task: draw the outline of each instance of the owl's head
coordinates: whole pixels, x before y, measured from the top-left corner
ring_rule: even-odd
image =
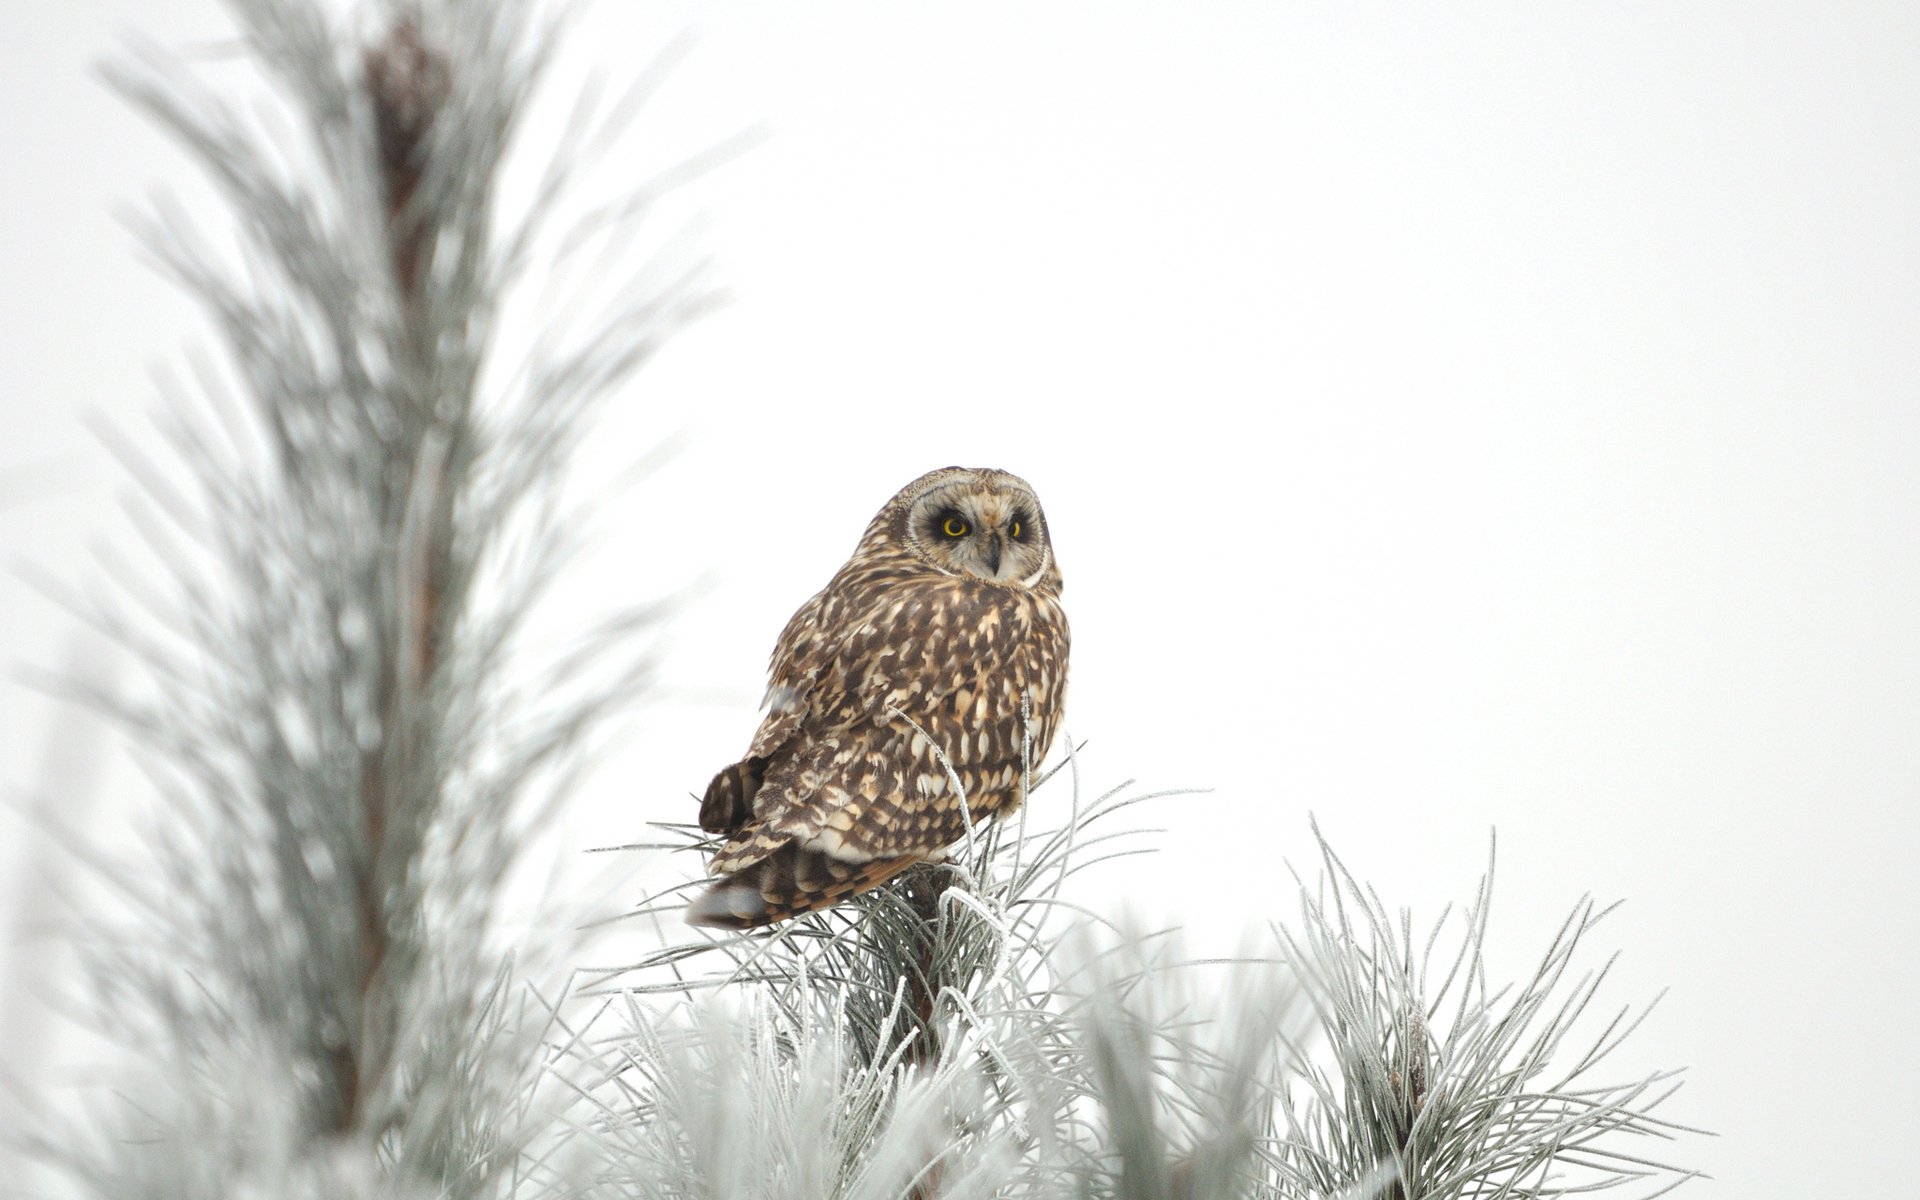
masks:
[[[1000,470],[950,467],[928,473],[899,492],[875,521],[875,532],[881,532],[942,573],[1021,587],[1049,585],[1057,590],[1060,582],[1045,515],[1031,486],[1019,477]]]

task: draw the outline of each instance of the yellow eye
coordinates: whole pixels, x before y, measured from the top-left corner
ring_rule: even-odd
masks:
[[[1010,533],[1012,537],[1017,539],[1022,536],[1022,524],[1017,519],[1011,524]]]
[[[965,521],[956,517],[948,517],[942,527],[944,534],[950,538],[960,538],[966,536],[969,531],[969,527]]]

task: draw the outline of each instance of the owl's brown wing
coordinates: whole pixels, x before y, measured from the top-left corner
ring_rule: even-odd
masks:
[[[810,710],[810,698],[846,639],[832,636],[847,605],[846,598],[830,587],[817,594],[793,614],[778,639],[769,666],[769,681],[763,704],[768,712],[750,747],[749,758],[764,759],[776,751],[793,736]]]
[[[720,770],[710,782],[701,800],[699,826],[710,833],[732,833],[752,819],[768,760],[796,735],[808,712],[808,698],[818,676],[831,661],[835,642],[823,634],[823,625],[845,604],[830,585],[795,612],[778,638],[769,668],[769,685],[762,704],[768,710],[745,758]]]
[[[897,592],[855,614],[830,650],[815,651],[820,666],[804,693],[796,690],[798,715],[784,723],[792,731],[778,745],[756,739],[755,754],[765,753],[765,776],[753,800],[753,819],[737,830],[711,863],[716,875],[734,872],[795,842],[845,862],[862,862],[902,855],[926,856],[965,837],[968,816],[977,821],[1017,800],[1023,756],[1022,697],[1028,697],[1034,758],[1045,754],[1064,687],[1066,628],[1056,603],[1028,594],[956,580]],[[965,807],[951,785],[957,777],[966,798]],[[763,735],[776,724],[771,713]]]
[[[926,595],[907,597],[866,589],[848,589],[831,584],[795,612],[779,638],[770,665],[768,686],[763,703],[768,712],[749,749],[748,759],[768,759],[778,754],[804,728],[810,732],[842,727],[859,719],[896,690],[897,680],[886,680],[883,692],[876,695],[869,686],[874,667],[889,657],[898,639],[910,639],[934,621]],[[903,661],[896,657],[891,664],[897,674]]]

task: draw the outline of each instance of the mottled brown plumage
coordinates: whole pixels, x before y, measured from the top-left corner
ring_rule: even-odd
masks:
[[[876,515],[847,564],[790,619],[773,653],[764,720],[745,757],[716,774],[700,805],[701,828],[727,836],[709,867],[720,879],[693,904],[690,922],[745,929],[825,906],[872,887],[963,839],[967,818],[952,785],[957,777],[975,823],[1020,803],[1024,755],[1037,764],[1051,744],[1065,698],[1069,637],[1047,522],[1031,487],[1004,471],[945,468],[909,483]]]

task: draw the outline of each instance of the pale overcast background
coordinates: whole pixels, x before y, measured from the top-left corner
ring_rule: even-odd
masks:
[[[1312,868],[1308,813],[1391,907],[1467,899],[1498,829],[1494,959],[1518,974],[1582,893],[1628,902],[1598,930],[1590,962],[1616,948],[1615,1004],[1671,992],[1612,1072],[1691,1068],[1667,1114],[1720,1132],[1675,1153],[1719,1177],[1682,1193],[1779,1199],[1885,1193],[1913,1177],[1920,728],[1920,8],[1909,3],[1464,5],[816,3],[601,5],[583,55],[617,76],[687,29],[694,44],[638,131],[647,170],[757,123],[760,147],[694,187],[685,206],[732,302],[667,348],[606,422],[589,468],[611,471],[682,430],[679,455],[606,516],[607,537],[565,595],[580,611],[701,583],[672,630],[666,688],[575,810],[583,844],[643,836],[643,820],[690,818],[693,792],[746,745],[772,639],[898,485],[939,464],[1000,465],[1035,483],[1054,525],[1075,637],[1069,731],[1085,741],[1089,782],[1215,788],[1162,806],[1164,852],[1090,888],[1229,942],[1249,922],[1294,911],[1285,861]],[[207,0],[10,0],[0,7],[0,540],[9,558],[84,583],[88,542],[126,542],[125,481],[83,422],[126,423],[156,403],[148,373],[206,338],[196,316],[145,268],[113,214],[164,184],[192,198],[181,157],[94,81],[90,68],[132,34],[216,46],[229,25]],[[40,697],[0,690],[0,736],[10,794],[102,753]],[[12,576],[0,581],[6,661],[63,662],[73,625]],[[20,840],[0,868],[28,879]]]

